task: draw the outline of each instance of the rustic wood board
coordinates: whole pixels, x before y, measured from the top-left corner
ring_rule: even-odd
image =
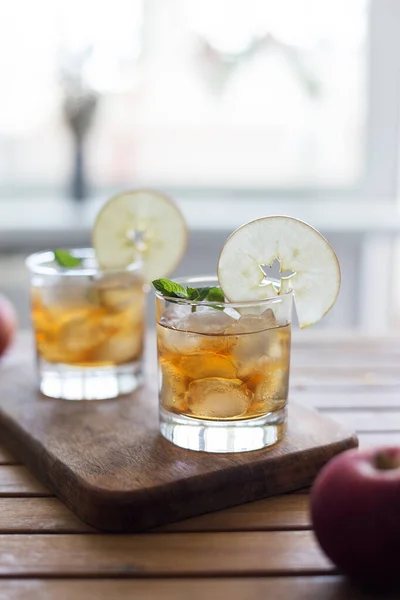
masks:
[[[233,578],[208,578],[200,577],[189,579],[157,578],[132,580],[126,578],[114,579],[23,579],[15,580],[3,579],[0,586],[6,600],[24,600],[35,598],[42,600],[99,600],[117,599],[122,600],[131,600],[136,597],[142,600],[153,600],[159,598],[163,600],[204,600],[204,598],[227,598],[231,600],[264,600],[268,598],[283,600],[353,600],[398,600],[398,593],[373,594],[370,590],[362,590],[354,584],[338,575],[329,574],[324,576],[296,576],[284,577],[280,576]]]
[[[150,368],[147,386],[133,394],[116,400],[77,403],[46,398],[37,392],[31,349],[27,347],[0,365],[0,440],[51,490],[85,522],[96,528],[112,531],[139,531],[304,487],[310,485],[321,467],[335,454],[357,445],[357,438],[350,430],[310,409],[294,404],[290,406],[288,431],[284,440],[271,449],[247,453],[223,455],[199,453],[180,449],[162,438],[158,430],[156,379],[154,368]]]

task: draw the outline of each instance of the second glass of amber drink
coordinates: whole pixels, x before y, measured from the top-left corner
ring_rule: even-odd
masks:
[[[167,297],[156,291],[157,338],[160,380],[160,429],[164,437],[179,446],[190,449],[211,452],[239,452],[260,449],[276,443],[283,437],[286,428],[291,336],[292,291],[266,300],[240,303],[193,301],[182,298]],[[180,285],[198,288],[218,285],[217,278],[188,278],[176,280]]]
[[[39,252],[28,257],[27,264],[31,277],[32,319],[36,343],[40,390],[47,396],[72,400],[96,400],[110,398],[133,391],[142,381],[142,353],[145,322],[145,295],[140,263],[134,263],[124,269],[103,271],[99,268],[92,249],[78,249],[70,252],[80,264],[70,268],[61,267],[57,262],[53,251]]]

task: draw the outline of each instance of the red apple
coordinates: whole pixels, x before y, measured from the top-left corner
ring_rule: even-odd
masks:
[[[16,313],[12,305],[6,297],[0,294],[0,356],[4,353],[11,343],[14,337],[16,331],[17,325],[17,320]]]
[[[316,537],[327,556],[346,574],[361,581],[385,584],[400,579],[400,447],[389,447],[364,450],[349,450],[332,459],[321,471],[316,479],[311,492],[311,515]]]

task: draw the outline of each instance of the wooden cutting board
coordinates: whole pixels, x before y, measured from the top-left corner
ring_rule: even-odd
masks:
[[[357,445],[357,437],[341,425],[307,408],[291,404],[289,411],[289,426],[285,439],[273,448],[246,453],[225,455],[194,452],[176,447],[161,437],[158,431],[156,376],[154,360],[149,365],[146,386],[132,395],[113,400],[93,402],[73,402],[49,399],[37,392],[32,345],[24,337],[0,365],[0,440],[49,488],[85,522],[100,529],[112,531],[138,531],[231,506],[309,486],[322,466],[335,454]]]

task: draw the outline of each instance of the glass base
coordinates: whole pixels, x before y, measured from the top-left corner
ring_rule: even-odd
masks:
[[[190,450],[219,453],[244,452],[261,449],[275,444],[283,438],[286,430],[287,408],[254,419],[233,421],[210,421],[192,418],[169,412],[160,408],[160,431],[165,438],[176,445]]]
[[[143,379],[141,362],[137,362],[115,366],[93,367],[74,367],[69,365],[48,363],[39,357],[39,387],[41,392],[48,397],[74,401],[111,399],[132,392],[142,384]]]

